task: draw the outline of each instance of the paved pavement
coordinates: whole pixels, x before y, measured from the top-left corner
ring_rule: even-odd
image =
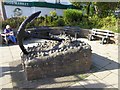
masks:
[[[3,88],[42,88],[57,88],[61,87],[76,88],[118,88],[119,85],[118,80],[119,77],[118,70],[120,70],[120,66],[118,60],[118,46],[115,44],[109,44],[103,45],[98,42],[100,41],[89,41],[86,39],[80,39],[90,44],[92,49],[92,60],[93,64],[91,68],[90,72],[84,74],[80,74],[68,76],[56,78],[51,78],[39,80],[32,81],[28,81],[25,79],[25,75],[23,71],[21,66],[20,55],[21,51],[18,45],[8,46],[0,46],[0,89]]]

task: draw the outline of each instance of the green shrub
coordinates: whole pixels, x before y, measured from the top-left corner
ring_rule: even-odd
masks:
[[[106,16],[108,17],[101,18],[96,15],[93,16],[85,17],[83,15],[82,22],[79,23],[79,25],[81,28],[85,28],[92,29],[92,28],[105,29],[110,30],[114,32],[120,32],[120,31],[117,25],[117,19],[113,16]]]
[[[53,17],[56,17],[57,15],[56,11],[54,10],[55,11],[50,11],[50,15]]]
[[[117,21],[117,19],[113,16],[108,16],[106,17],[101,19],[100,23],[102,23],[102,27],[100,28],[105,29],[106,29],[110,30],[114,32],[118,32]]]
[[[95,28],[100,28],[101,26],[101,24],[99,24],[100,18],[99,17],[95,15],[95,16],[90,17],[92,16],[87,17],[89,16],[84,16],[83,15],[82,20],[79,24],[80,27],[82,28],[86,28],[90,29]]]
[[[96,15],[95,15],[91,17],[89,17],[89,22],[90,28],[101,28],[102,27],[101,18]]]
[[[120,32],[120,27],[118,28],[117,22],[119,21],[112,15],[113,16],[109,16],[102,18],[98,17],[100,16],[94,15],[92,16],[82,15],[82,12],[79,10],[71,9],[67,9],[66,11],[65,9],[63,16],[54,16],[56,17],[50,16],[41,16],[37,18],[32,22],[28,24],[26,28],[30,28],[42,26],[66,26],[64,25],[71,26],[80,26],[82,28],[86,28],[90,29],[95,28],[102,29],[106,29],[110,30],[114,32]],[[2,29],[4,29],[8,23],[12,28],[14,28],[18,29],[20,25],[26,18],[27,17],[13,17],[15,18],[11,18],[6,20],[2,22]]]
[[[81,10],[71,9],[66,9],[68,10],[64,10],[64,14],[63,15],[65,23],[65,24],[70,25],[74,25],[76,22],[78,24],[82,19],[82,15],[83,17],[82,12]]]
[[[25,21],[26,17],[12,17],[14,18],[10,18],[2,22],[2,28],[3,30],[6,26],[7,25],[9,24],[12,28],[18,28],[19,26],[23,21],[24,19]]]
[[[59,18],[51,24],[53,25],[51,26],[64,26],[65,24],[64,19],[63,18]]]
[[[10,18],[2,22],[2,29],[4,29],[8,23],[12,28],[14,28],[18,29],[21,24],[26,18],[27,17],[12,17],[14,18]],[[43,22],[45,21],[45,17],[41,16],[37,18],[31,22],[32,23],[27,24],[26,28],[38,27],[42,25],[43,27]]]
[[[108,16],[104,18],[102,18],[101,22],[102,20],[103,26],[104,27],[106,27],[107,29],[107,27],[115,25],[116,19],[114,16]]]

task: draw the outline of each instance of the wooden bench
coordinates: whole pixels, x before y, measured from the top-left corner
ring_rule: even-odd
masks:
[[[97,38],[101,38],[102,40],[101,44],[106,44],[110,42],[110,38],[114,38],[114,33],[108,30],[94,29],[92,29],[91,34],[89,36],[89,40],[91,41]]]
[[[1,38],[1,42],[2,46],[4,42],[7,46],[8,45],[8,41],[7,36],[3,33],[0,34]]]

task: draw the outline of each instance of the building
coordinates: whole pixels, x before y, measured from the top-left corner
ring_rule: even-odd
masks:
[[[46,15],[50,15],[50,11],[51,11],[55,10],[58,16],[62,16],[63,15],[63,11],[66,9],[71,8],[75,8],[75,7],[69,4],[68,5],[62,4],[61,4],[60,0],[55,0],[58,2],[52,2],[54,3],[48,2],[47,2],[43,0],[42,1],[40,0],[34,1],[36,0],[32,1],[34,0],[26,0],[28,1],[23,0],[15,1],[17,0],[11,1],[12,0],[8,1],[8,0],[4,2],[5,9],[7,17],[8,18],[19,16],[28,16],[37,11],[41,11],[41,14],[39,14],[43,16]]]
[[[114,14],[117,15],[115,16],[120,18],[120,10],[116,10]]]

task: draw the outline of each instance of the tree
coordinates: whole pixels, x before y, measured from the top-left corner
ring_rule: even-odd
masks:
[[[97,11],[99,16],[101,17],[105,17],[110,15],[115,12],[115,9],[116,11],[119,5],[119,2],[96,2],[95,5],[97,7],[96,10]]]
[[[72,2],[72,0],[70,0],[72,4],[73,5],[79,8],[81,7],[81,2]]]
[[[79,8],[82,8],[83,12],[85,12],[88,16],[89,14],[94,12],[93,9],[94,11],[93,2],[75,2],[72,0],[70,0],[73,5]]]
[[[101,17],[105,17],[109,15],[111,15],[111,13],[115,13],[114,12],[118,7],[119,9],[120,2],[74,2],[74,0],[70,0],[71,3],[75,6],[80,8],[82,5],[83,11],[85,10],[87,15],[92,15],[89,13],[93,13],[91,14],[95,13],[99,16]]]

